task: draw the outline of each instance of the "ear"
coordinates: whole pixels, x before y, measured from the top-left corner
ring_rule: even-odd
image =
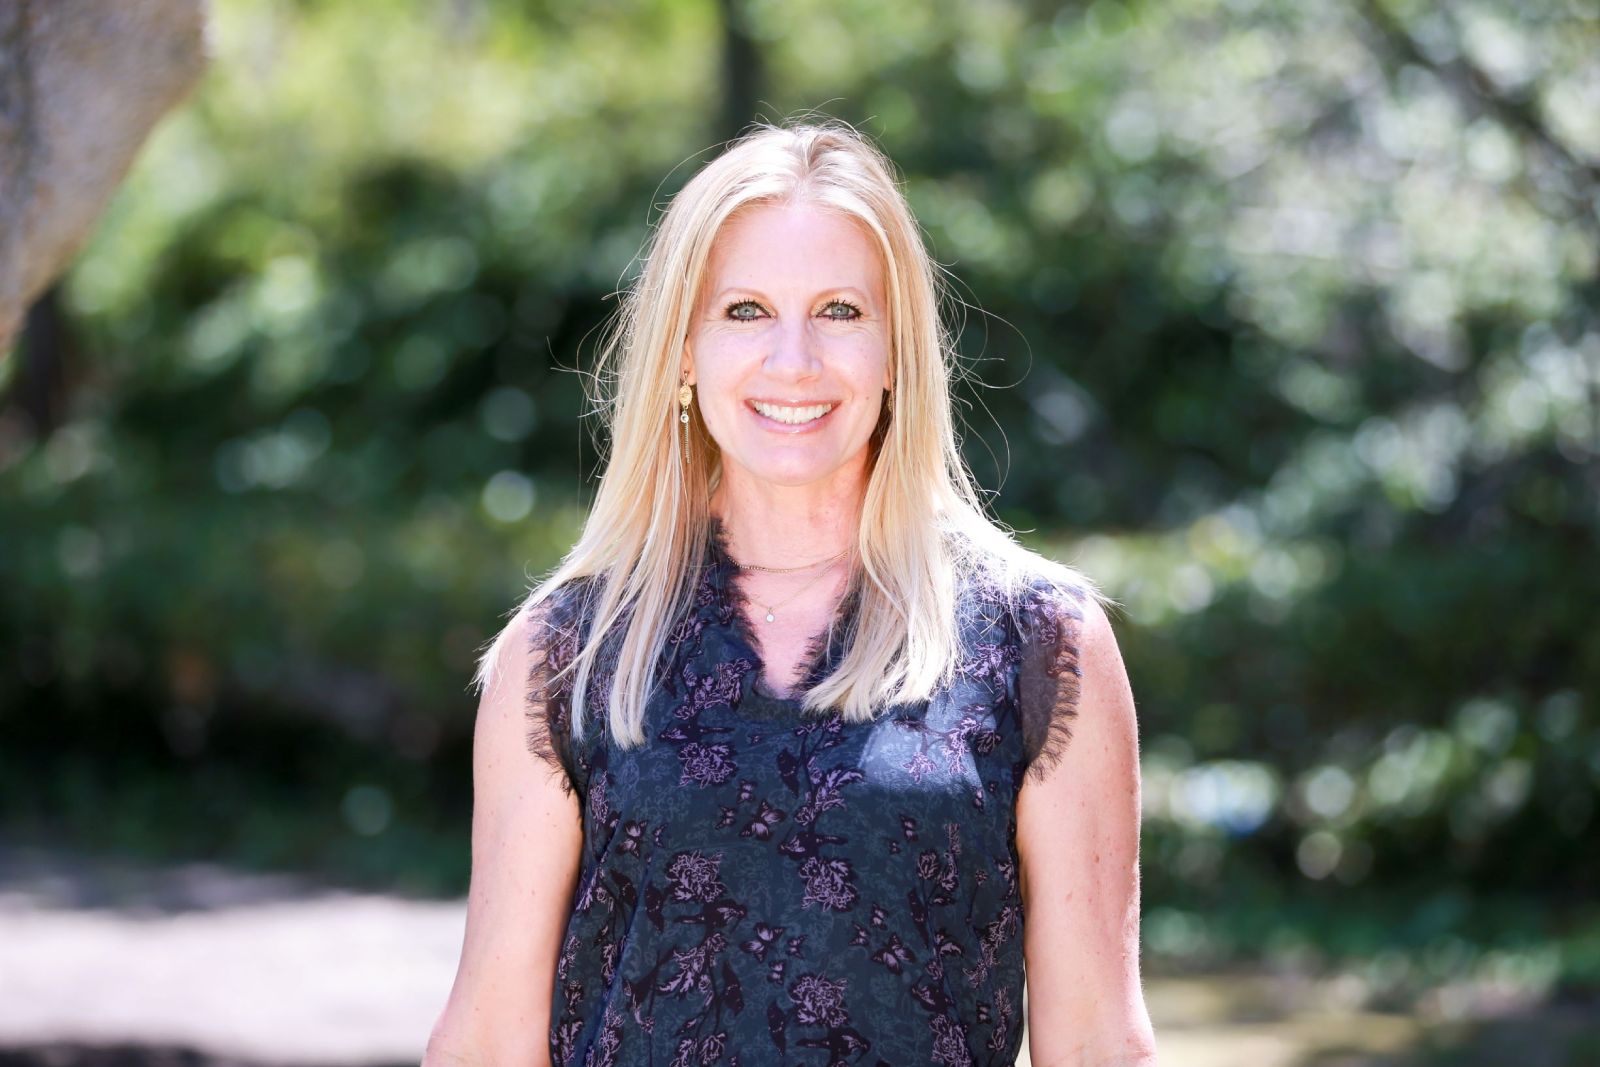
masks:
[[[680,368],[679,379],[683,384],[696,385],[692,347],[686,338],[684,344],[684,353]]]

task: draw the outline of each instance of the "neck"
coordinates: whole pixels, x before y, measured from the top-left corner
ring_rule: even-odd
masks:
[[[724,482],[713,496],[709,507],[725,532],[730,555],[739,563],[768,567],[793,567],[829,559],[854,545],[862,504],[858,493],[815,493],[783,487],[742,487]]]

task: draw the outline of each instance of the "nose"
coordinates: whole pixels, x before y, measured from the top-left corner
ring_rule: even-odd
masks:
[[[786,381],[802,381],[820,374],[821,364],[809,318],[803,314],[786,316],[772,335],[774,339],[773,347],[765,359],[765,370],[774,378]]]

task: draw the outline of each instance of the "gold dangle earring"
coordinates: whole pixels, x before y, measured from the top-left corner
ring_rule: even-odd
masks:
[[[690,419],[689,408],[693,398],[692,388],[685,379],[679,390],[678,398],[681,409],[679,419],[683,426],[683,442],[682,453],[685,464],[689,458],[689,425]]]

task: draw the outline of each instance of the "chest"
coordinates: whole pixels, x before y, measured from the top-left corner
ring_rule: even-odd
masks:
[[[772,591],[752,581],[747,588],[748,601],[742,608],[744,628],[757,660],[759,684],[770,693],[781,696],[791,696],[823,651],[829,626],[837,621],[838,595],[837,590],[821,589],[786,599],[781,588]]]
[[[1010,756],[993,719],[968,703],[939,700],[865,723],[845,723],[838,717],[806,722],[788,705],[752,696],[742,708],[716,707],[685,717],[681,708],[661,708],[649,724],[649,741],[638,748],[607,747],[597,780],[604,783],[600,796],[590,798],[589,830],[595,843],[609,842],[620,826],[659,846],[715,852],[738,846],[771,845],[775,858],[802,859],[823,843],[897,853],[904,842],[901,831],[959,825],[964,835],[994,843],[1006,841],[1013,814]]]
[[[618,820],[704,826],[744,816],[747,807],[810,812],[849,798],[848,809],[873,822],[895,813],[936,819],[955,816],[1005,821],[1016,785],[1015,772],[1022,751],[1010,657],[1003,655],[1004,635],[969,621],[953,680],[924,701],[881,710],[873,721],[847,722],[839,715],[817,719],[804,715],[796,697],[785,695],[803,680],[823,645],[833,606],[823,601],[808,612],[775,610],[772,624],[764,621],[765,606],[751,595],[737,606],[730,600],[708,600],[694,627],[681,629],[661,673],[663,682],[643,708],[643,744],[623,747],[600,730],[591,739],[580,762],[586,784],[593,768],[600,808],[589,813],[602,827]]]
[[[758,615],[752,627],[755,647],[760,666],[760,685],[771,693],[790,697],[801,682],[815,653],[814,642],[818,640],[817,631],[810,628],[811,623],[779,620],[768,624]],[[826,626],[826,619],[818,619],[816,625],[818,629]]]

